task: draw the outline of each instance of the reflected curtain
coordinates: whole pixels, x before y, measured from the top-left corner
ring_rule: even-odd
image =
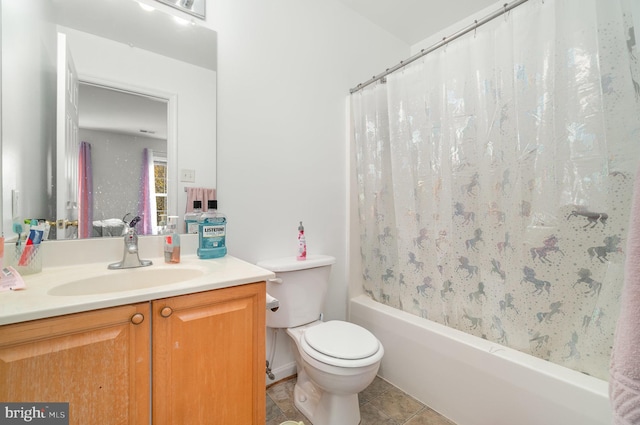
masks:
[[[151,149],[145,148],[143,151],[143,159],[142,164],[140,196],[141,202],[139,215],[141,218],[142,227],[141,234],[153,234],[157,227],[155,185],[155,179],[153,153]]]
[[[629,1],[580,0],[530,1],[390,75],[386,79],[354,93],[351,98],[356,154],[363,288],[372,298],[394,307],[607,380],[609,359],[623,278],[624,245],[633,182],[640,153],[640,90],[637,54]]]
[[[90,143],[82,141],[79,147],[79,172],[78,187],[79,195],[78,199],[79,205],[78,224],[79,238],[87,238],[92,236],[93,212],[93,174],[91,156],[91,147]]]

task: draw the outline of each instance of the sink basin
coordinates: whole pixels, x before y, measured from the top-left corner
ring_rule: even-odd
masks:
[[[48,291],[48,295],[61,296],[72,296],[89,295],[119,292],[153,287],[185,281],[199,277],[204,275],[204,271],[196,268],[179,268],[138,268],[112,271],[107,274],[77,280],[57,286]]]

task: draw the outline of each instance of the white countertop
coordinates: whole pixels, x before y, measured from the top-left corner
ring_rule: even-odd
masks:
[[[165,264],[162,257],[150,258],[154,264],[144,268],[120,270],[107,270],[108,262],[99,262],[53,267],[45,267],[42,272],[23,277],[27,286],[24,290],[0,292],[0,325],[14,323],[115,306],[228,287],[262,281],[275,277],[274,273],[247,262],[228,255],[222,258],[202,260],[195,255],[183,255],[180,264]],[[133,273],[147,269],[180,268],[201,269],[203,275],[176,283],[171,283],[145,288],[85,295],[49,295],[49,291],[65,283],[81,279],[112,275],[116,280],[119,273]]]

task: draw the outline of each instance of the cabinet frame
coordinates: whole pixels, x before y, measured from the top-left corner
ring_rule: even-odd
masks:
[[[70,425],[82,425],[95,423],[121,425],[196,423],[200,425],[237,423],[261,425],[265,423],[266,405],[264,376],[265,370],[265,334],[266,282],[252,283],[161,299],[0,326],[0,402],[69,402]],[[189,354],[181,357],[175,343],[188,345]],[[224,341],[218,344],[211,344],[202,334]],[[204,411],[203,419],[194,421],[194,412]],[[221,391],[226,392],[222,398],[210,395]],[[188,372],[192,381],[183,378]],[[192,404],[199,397],[199,405]],[[206,367],[213,365],[210,372]]]

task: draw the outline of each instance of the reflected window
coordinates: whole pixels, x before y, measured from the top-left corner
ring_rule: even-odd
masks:
[[[159,157],[154,155],[154,181],[156,205],[156,215],[157,223],[166,223],[167,211],[167,161],[166,157]]]

